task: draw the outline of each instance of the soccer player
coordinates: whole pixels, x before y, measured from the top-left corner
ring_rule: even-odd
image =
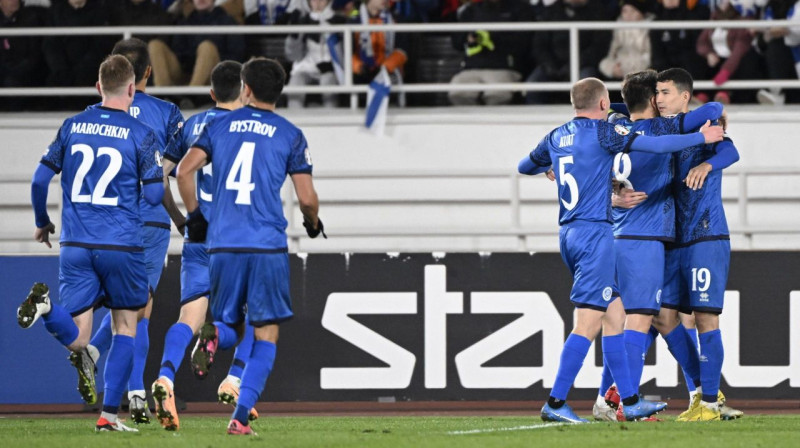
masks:
[[[722,203],[721,190],[722,170],[739,160],[739,153],[728,136],[721,142],[680,152],[673,157],[676,169],[673,187],[676,209],[676,243],[674,249],[666,251],[665,283],[662,298],[662,310],[655,322],[660,332],[679,326],[678,312],[694,313],[700,345],[700,386],[688,410],[679,416],[679,421],[696,421],[719,420],[724,412],[726,419],[740,417],[743,413],[727,406],[719,388],[724,351],[719,328],[719,315],[722,311],[730,257],[730,238]],[[686,112],[691,98],[693,81],[690,74],[682,69],[668,69],[658,74],[656,101],[662,116]]]
[[[675,241],[675,208],[671,190],[672,176],[672,154],[654,154],[636,152],[629,154],[617,154],[613,167],[616,180],[629,189],[645,195],[646,199],[634,208],[612,207],[614,227],[614,248],[616,263],[616,277],[626,314],[624,338],[632,384],[637,395],[644,365],[644,358],[652,342],[650,331],[653,317],[659,313],[664,271],[664,243]],[[693,131],[709,120],[718,120],[722,113],[722,104],[709,103],[690,113],[669,118],[659,117],[655,104],[657,72],[646,70],[626,75],[623,81],[622,94],[631,119],[618,113],[608,119],[612,122],[624,125],[637,134],[658,136],[681,133],[681,130]],[[697,353],[683,328],[679,327],[663,335],[671,352],[684,370],[692,372],[690,377],[699,382],[699,361]],[[595,420],[618,420],[612,409],[616,403],[609,405],[605,401],[610,373],[604,364],[604,383],[593,409]]]
[[[525,174],[547,173],[551,180],[558,180],[558,193],[560,200],[560,242],[562,257],[575,278],[570,298],[577,308],[575,327],[564,345],[554,386],[541,414],[543,420],[582,423],[588,421],[577,416],[566,402],[566,396],[596,335],[603,328],[603,352],[623,397],[623,411],[627,420],[647,417],[664,409],[667,405],[640,399],[634,392],[630,380],[623,337],[624,311],[618,295],[614,291],[613,242],[611,223],[611,180],[609,176],[615,154],[631,150],[643,150],[657,153],[674,151],[704,142],[721,140],[722,128],[703,126],[701,133],[658,137],[641,136],[633,133],[623,126],[603,122],[610,103],[606,86],[597,78],[586,78],[573,85],[570,98],[577,115],[574,119],[550,132],[519,165],[519,172]]]
[[[158,285],[165,261],[170,239],[170,218],[163,204],[150,204],[142,198],[139,207],[144,223],[143,238],[145,262],[149,284],[149,298],[147,307],[140,311],[134,355],[134,364],[128,384],[128,395],[132,420],[137,423],[149,423],[151,416],[146,400],[143,376],[149,345],[149,320],[152,309],[153,296]],[[111,53],[125,56],[133,65],[136,78],[136,93],[129,111],[130,115],[151,127],[156,134],[159,153],[163,156],[164,151],[169,140],[182,126],[183,118],[179,109],[173,104],[145,94],[145,89],[152,70],[146,42],[135,38],[118,41]],[[107,314],[91,341],[89,349],[95,360],[107,350],[111,342],[112,335],[110,323],[111,316]],[[177,209],[169,191],[165,191],[164,200],[168,208]]]
[[[187,225],[189,240],[202,242],[208,232],[207,246],[210,257],[211,294],[210,304],[214,320],[242,332],[245,316],[254,328],[255,341],[244,371],[237,405],[227,429],[228,434],[254,435],[247,418],[262,391],[274,361],[280,323],[292,317],[289,289],[289,268],[285,218],[283,214],[280,191],[287,175],[291,176],[308,235],[313,238],[324,232],[318,216],[318,200],[311,177],[312,165],[307,143],[301,131],[274,111],[287,75],[277,61],[257,57],[244,64],[241,74],[243,86],[242,101],[247,106],[210,121],[178,166],[177,177],[180,193],[188,210]],[[196,197],[195,173],[207,163],[214,163],[211,216],[207,224]]]
[[[208,296],[210,291],[209,268],[209,259],[204,242],[193,242],[186,240],[183,247],[181,263],[181,309],[179,320],[167,331],[159,376],[153,384],[151,389],[156,402],[157,418],[166,430],[179,430],[179,420],[174,400],[174,387],[175,373],[179,369],[187,347],[193,336],[197,334],[204,322],[208,308]],[[211,97],[217,103],[213,109],[191,116],[176,137],[170,144],[164,156],[164,190],[169,188],[169,175],[192,145],[208,122],[240,107],[241,64],[234,61],[222,61],[211,72]],[[224,325],[217,326],[209,324],[210,328],[205,328],[206,335],[200,338],[193,358],[202,358],[197,362],[193,362],[193,368],[204,377],[217,346],[227,349],[239,341],[234,330]],[[219,387],[220,400],[234,405],[239,393],[242,372],[253,342],[251,326],[236,351],[230,373]],[[207,164],[197,174],[197,195],[199,206],[205,216],[210,216],[211,199],[211,164]],[[209,344],[212,348],[212,357],[207,356]],[[258,418],[254,408],[251,412],[251,418]],[[222,329],[222,338],[217,336]]]
[[[105,390],[102,413],[96,424],[96,431],[136,431],[117,421],[117,412],[132,365],[137,322],[137,311],[146,305],[148,298],[139,196],[141,190],[144,200],[151,205],[160,204],[163,194],[161,158],[152,129],[126,114],[135,93],[133,68],[125,57],[111,55],[100,65],[97,88],[102,96],[102,106],[87,110],[65,121],[34,173],[31,195],[36,219],[35,239],[51,247],[49,236],[55,229],[46,212],[46,201],[49,183],[54,175],[60,173],[63,199],[59,281],[60,304],[50,303],[48,286],[37,282],[18,310],[18,323],[27,329],[41,316],[48,331],[71,352],[69,359],[79,372],[79,391],[86,402],[92,404],[97,400],[94,381],[95,363],[87,350],[95,305],[101,304],[111,309],[113,335],[104,372]]]

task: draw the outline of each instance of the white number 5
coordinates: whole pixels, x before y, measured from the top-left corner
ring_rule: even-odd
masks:
[[[576,205],[579,199],[579,193],[577,181],[572,175],[566,172],[566,164],[574,164],[574,156],[565,156],[559,158],[559,180],[561,185],[565,185],[570,191],[570,202],[566,202],[562,197],[561,202],[567,210],[572,210]]]

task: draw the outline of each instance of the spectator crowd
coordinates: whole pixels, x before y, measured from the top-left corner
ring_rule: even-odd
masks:
[[[696,80],[712,80],[718,89],[696,92],[696,101],[703,102],[784,104],[800,102],[800,91],[724,89],[726,81],[754,79],[798,79],[800,71],[800,1],[796,0],[0,0],[0,81],[3,87],[94,86],[98,67],[119,36],[78,35],[56,36],[3,36],[3,29],[26,27],[151,26],[301,25],[376,24],[441,22],[483,23],[504,22],[565,22],[586,21],[651,22],[706,21],[710,26],[705,30],[620,28],[613,31],[585,30],[579,32],[579,77],[595,76],[607,80],[620,80],[628,72],[646,69],[686,68]],[[172,34],[135,36],[147,41],[152,61],[152,83],[156,86],[208,86],[211,69],[221,60],[243,61],[255,55],[279,59],[289,74],[288,85],[335,85],[342,82],[344,62],[352,65],[354,83],[369,83],[384,67],[394,82],[508,83],[519,82],[562,82],[570,80],[570,44],[568,31],[515,31],[499,32],[477,29],[450,35],[389,32],[356,33],[353,37],[352,61],[343,61],[342,38],[340,33],[252,34]],[[539,91],[519,92],[489,90],[482,92],[453,91],[445,97],[444,104],[544,104],[563,101],[563,94]],[[744,28],[727,29],[713,26],[716,20],[772,21],[785,19],[797,21],[798,27]],[[337,106],[343,100],[336,95],[294,95],[288,95],[288,107]],[[0,106],[3,111],[36,108],[36,102],[6,97]],[[425,105],[424,94],[416,104]],[[432,70],[438,66],[453,70]]]

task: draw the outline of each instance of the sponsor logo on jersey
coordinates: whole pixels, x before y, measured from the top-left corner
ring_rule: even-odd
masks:
[[[614,130],[620,135],[625,136],[629,134],[630,133],[630,129],[624,125],[618,124],[619,125],[615,125]]]

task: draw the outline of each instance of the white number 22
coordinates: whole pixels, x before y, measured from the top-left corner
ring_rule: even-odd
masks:
[[[97,158],[104,155],[109,157],[109,164],[97,182],[93,191],[89,194],[80,194],[86,175],[88,174],[95,160],[93,149],[89,146],[85,144],[76,144],[71,146],[71,155],[75,155],[79,151],[83,156],[73,181],[71,192],[71,201],[74,203],[90,203],[95,205],[118,206],[118,196],[112,197],[105,197],[106,190],[111,182],[120,170],[122,165],[122,155],[117,149],[109,147],[98,147]]]
[[[559,179],[561,185],[565,185],[570,191],[570,195],[571,197],[570,202],[566,202],[562,197],[561,202],[567,210],[572,210],[577,205],[579,198],[579,193],[577,181],[572,175],[566,172],[566,164],[574,164],[574,156],[565,156],[559,158]]]
[[[237,191],[237,195],[235,201],[236,204],[251,205],[251,193],[255,188],[255,183],[251,183],[252,171],[252,166],[255,147],[255,142],[244,142],[238,152],[226,180],[225,189]]]

